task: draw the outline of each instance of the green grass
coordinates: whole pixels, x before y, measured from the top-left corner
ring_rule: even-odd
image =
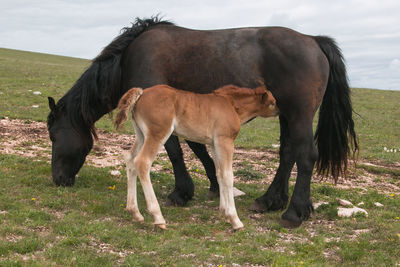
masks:
[[[279,224],[280,211],[254,217],[247,209],[255,197],[263,193],[263,188],[254,184],[236,184],[239,188],[247,193],[236,201],[238,212],[246,227],[242,231],[232,232],[229,225],[218,215],[218,201],[206,201],[207,181],[195,178],[196,195],[187,208],[161,206],[168,225],[168,231],[157,230],[151,223],[152,219],[144,210],[146,205],[139,185],[139,205],[145,217],[146,223],[133,223],[130,216],[125,210],[126,183],[124,178],[113,178],[109,173],[110,169],[84,166],[74,187],[70,188],[55,187],[51,180],[49,164],[10,155],[0,155],[0,179],[2,186],[0,190],[0,265],[22,265],[39,266],[75,264],[79,266],[98,264],[102,266],[135,266],[140,265],[157,266],[162,265],[197,266],[204,264],[218,265],[247,264],[296,266],[301,265],[329,265],[341,263],[347,265],[394,265],[399,263],[398,250],[400,243],[399,196],[384,195],[372,190],[363,193],[352,190],[341,190],[327,184],[312,184],[313,201],[327,200],[329,204],[318,208],[311,221],[305,222],[301,228],[293,230],[281,228]],[[363,201],[370,215],[343,219],[336,216],[337,197],[348,199],[354,203]],[[173,176],[166,174],[152,173],[152,179],[159,201],[165,200],[172,187]],[[384,204],[384,209],[373,206],[376,200]],[[108,189],[115,184],[115,190]]]
[[[385,194],[372,188],[358,189],[341,189],[325,183],[311,183],[313,202],[325,201],[329,203],[317,209],[311,220],[306,222],[299,229],[289,230],[278,225],[281,212],[255,215],[247,210],[255,198],[265,192],[267,185],[258,183],[262,181],[262,174],[252,168],[250,163],[244,161],[235,173],[242,182],[235,185],[247,194],[235,200],[239,215],[245,225],[245,230],[232,232],[229,225],[218,215],[218,201],[207,201],[208,182],[199,178],[196,173],[205,173],[201,170],[190,170],[196,186],[196,195],[187,208],[161,206],[168,225],[168,231],[157,230],[151,223],[151,218],[145,211],[145,202],[139,185],[139,204],[146,221],[142,224],[132,222],[129,214],[125,211],[126,187],[125,171],[120,177],[111,177],[109,168],[96,168],[85,165],[80,172],[75,186],[71,188],[55,187],[51,180],[51,166],[44,161],[35,161],[17,156],[0,154],[0,266],[47,266],[51,265],[102,266],[154,266],[163,265],[190,266],[209,265],[214,266],[251,265],[316,266],[345,265],[392,266],[400,264],[398,249],[400,242],[400,195]],[[47,100],[48,95],[58,99],[71,87],[90,62],[86,60],[4,49],[0,49],[0,117],[45,121],[48,113]],[[400,111],[398,107],[400,92],[362,89],[353,89],[354,110],[361,116],[355,115],[355,121],[361,149],[360,158],[369,161],[385,163],[388,167],[361,164],[355,174],[373,174],[376,180],[389,179],[391,183],[398,184],[399,170],[391,165],[400,161],[400,153],[384,152],[383,147],[400,150]],[[273,144],[279,144],[279,121],[275,119],[256,119],[244,126],[236,142],[237,147],[276,150]],[[343,219],[337,216],[337,198],[343,198],[356,203],[363,202],[369,216],[358,216]],[[173,188],[173,177],[165,173],[152,173],[152,179],[158,199],[162,203]],[[97,127],[113,131],[110,117],[106,116],[97,123]],[[168,168],[171,163],[158,159],[159,164]],[[375,201],[385,205],[381,208],[374,206]],[[32,91],[40,91],[42,95],[34,95]],[[115,190],[108,189],[115,184]],[[25,143],[30,145],[34,140]]]

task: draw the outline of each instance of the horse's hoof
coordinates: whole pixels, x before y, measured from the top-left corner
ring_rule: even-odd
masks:
[[[144,218],[141,214],[140,216],[134,216],[133,219],[134,222],[144,222]]]
[[[264,205],[258,202],[259,201],[254,201],[254,202],[250,207],[249,209],[254,212],[259,213],[263,213],[269,210],[268,209],[268,208],[264,206],[266,205]]]
[[[167,230],[166,224],[156,224],[156,226],[163,230]]]
[[[283,219],[280,220],[280,225],[285,228],[291,229],[299,227],[302,223],[301,219],[300,221],[291,221]]]
[[[209,200],[213,200],[218,198],[219,196],[219,192],[208,191],[207,195],[207,199]]]
[[[184,197],[180,196],[178,192],[177,191],[173,191],[168,197],[166,204],[168,206],[186,206],[187,202],[193,197],[186,196]]]

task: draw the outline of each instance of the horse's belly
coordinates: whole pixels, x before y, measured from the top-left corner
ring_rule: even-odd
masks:
[[[198,128],[194,127],[190,127],[176,124],[174,128],[173,134],[177,136],[181,137],[187,140],[203,144],[212,144],[212,139],[211,135],[207,129]]]

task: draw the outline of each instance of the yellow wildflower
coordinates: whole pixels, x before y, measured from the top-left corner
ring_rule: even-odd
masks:
[[[37,199],[35,198],[31,198],[32,201],[35,201]]]
[[[114,191],[116,186],[117,185],[112,185],[114,186],[110,186],[107,188]]]

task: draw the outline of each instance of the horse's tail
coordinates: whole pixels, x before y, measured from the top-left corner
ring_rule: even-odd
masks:
[[[346,176],[348,161],[348,157],[354,157],[358,149],[358,144],[356,135],[354,129],[354,122],[352,116],[353,111],[350,96],[350,91],[343,56],[339,48],[333,39],[323,36],[316,36],[314,38],[329,61],[330,73],[326,91],[320,108],[318,124],[314,139],[315,139],[319,154],[316,164],[318,173],[325,175],[331,174],[337,183],[339,175]]]
[[[128,117],[128,113],[131,113],[136,103],[142,94],[144,89],[140,88],[132,88],[123,95],[118,104],[118,111],[116,117],[114,121],[114,125],[117,130],[120,129],[121,125],[126,121]]]

